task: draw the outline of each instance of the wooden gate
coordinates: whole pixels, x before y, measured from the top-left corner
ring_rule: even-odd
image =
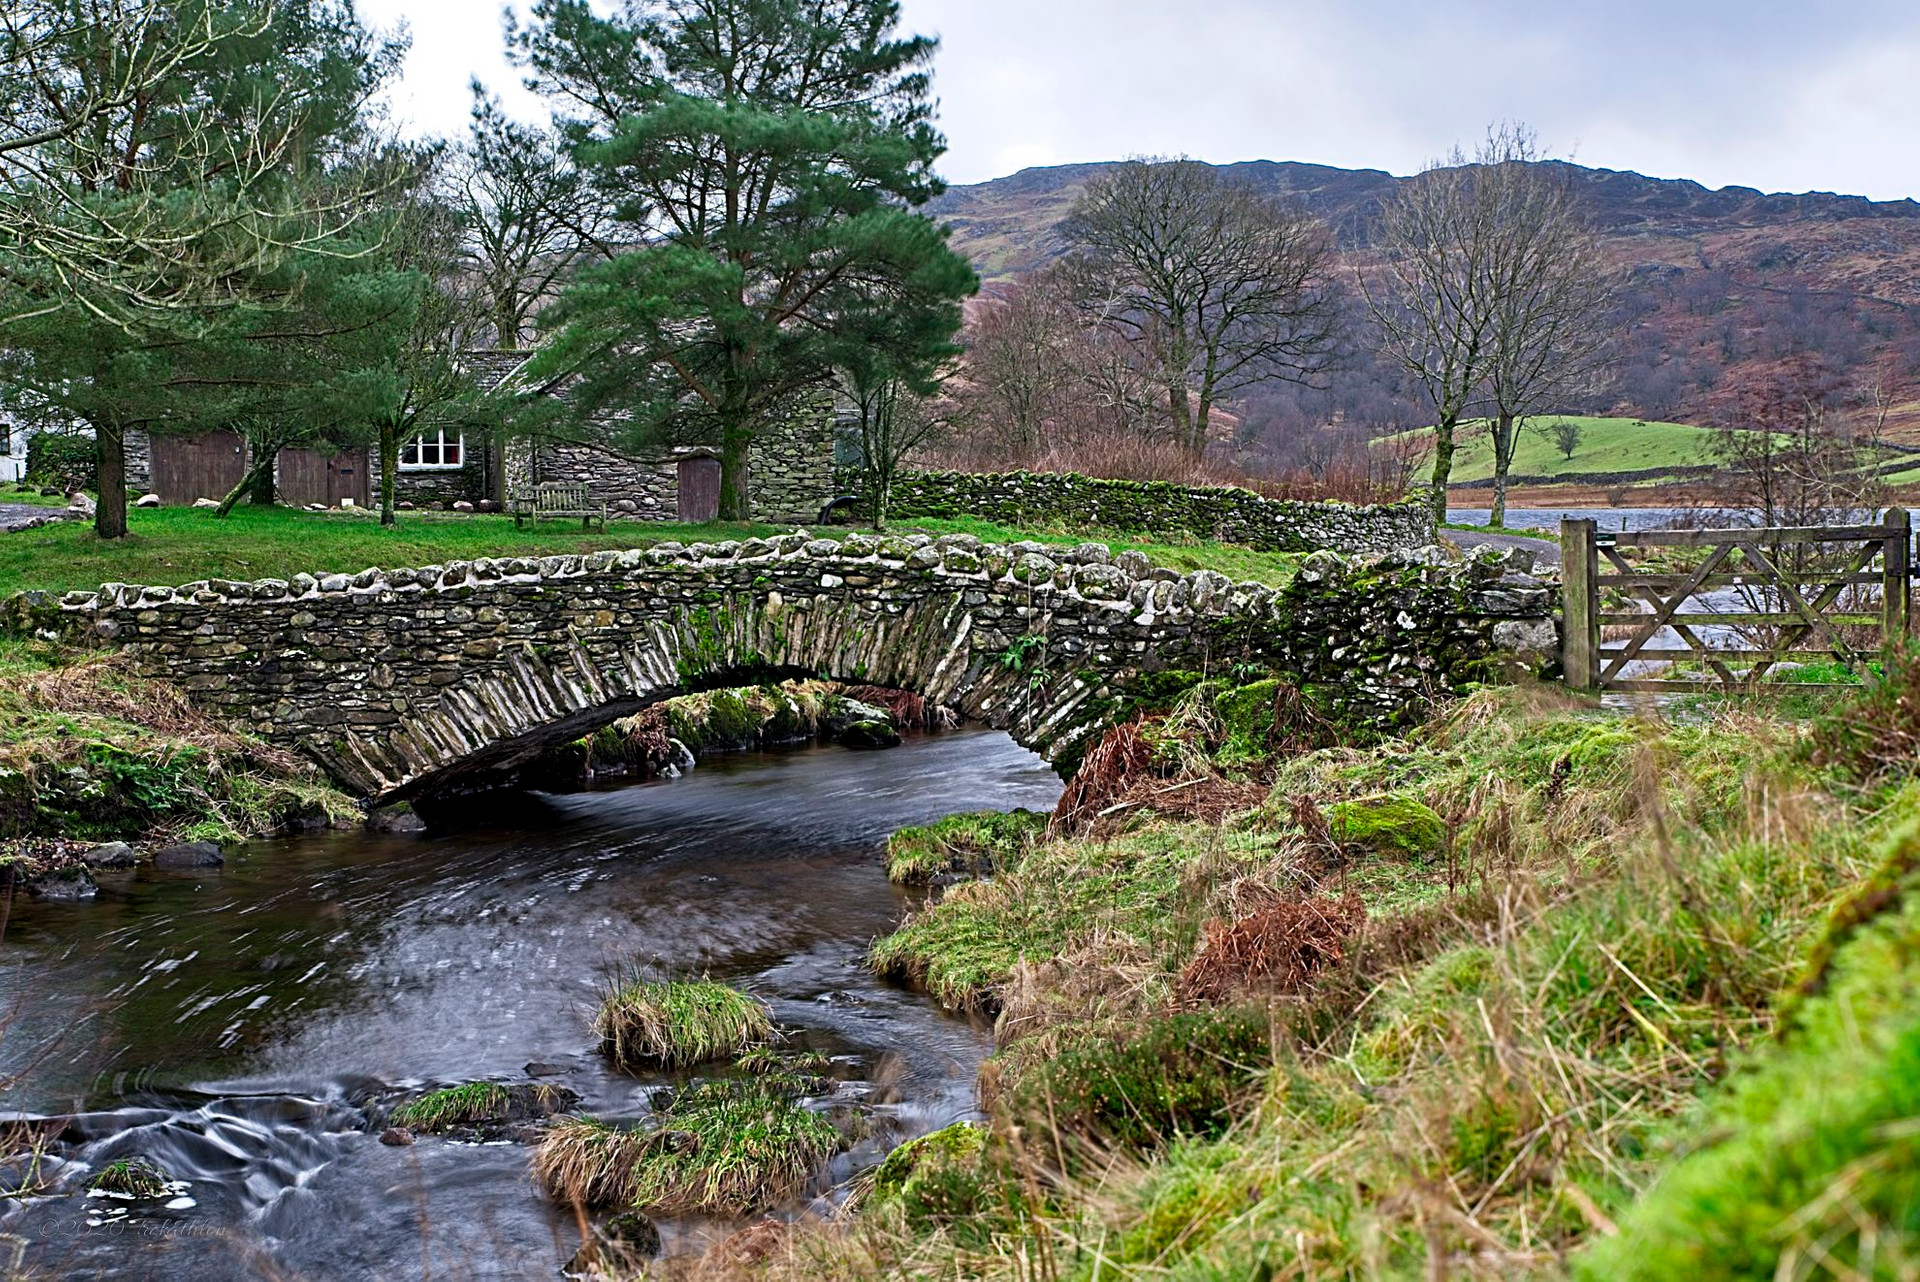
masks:
[[[694,457],[680,460],[677,474],[678,518],[682,523],[705,524],[718,518],[722,470],[719,460],[708,457]]]
[[[370,504],[370,476],[365,451],[350,451],[329,457],[316,451],[284,449],[278,457],[277,493],[281,499],[298,507],[316,503],[329,507],[337,507],[343,499],[349,499],[364,508]]]
[[[245,445],[236,433],[214,432],[191,438],[156,436],[150,439],[150,487],[166,504],[188,504],[200,498],[222,499],[245,475]]]
[[[1564,608],[1563,664],[1567,683],[1574,688],[1628,691],[1694,691],[1717,687],[1752,687],[1780,663],[1809,658],[1836,660],[1855,669],[1907,633],[1910,616],[1911,532],[1909,512],[1898,507],[1879,525],[1599,533],[1593,520],[1563,520]],[[1631,549],[1675,549],[1676,565],[1635,565]]]

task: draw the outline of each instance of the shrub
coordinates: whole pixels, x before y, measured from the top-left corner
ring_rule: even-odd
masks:
[[[653,981],[629,978],[612,982],[591,1027],[601,1041],[603,1050],[622,1066],[685,1067],[731,1056],[773,1037],[773,1029],[765,1005],[732,987],[712,981]]]
[[[1006,1104],[1008,1112],[1034,1135],[1053,1131],[1135,1151],[1152,1150],[1180,1136],[1214,1136],[1223,1132],[1262,1074],[1273,1065],[1272,1031],[1266,1010],[1249,1006],[1223,1010],[1183,1013],[1148,1022],[1129,1038],[1094,1040],[1068,1049],[1021,1077]]]
[[[70,492],[74,490],[98,491],[98,479],[96,446],[93,437],[41,432],[29,437],[26,464],[26,478],[41,485],[56,486]]]

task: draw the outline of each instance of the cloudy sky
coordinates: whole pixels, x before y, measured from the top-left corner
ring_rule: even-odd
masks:
[[[1217,162],[1266,158],[1410,172],[1457,141],[1471,141],[1495,118],[1529,121],[1552,151],[1585,164],[1778,191],[1831,190],[1885,199],[1920,197],[1920,2],[1896,0],[902,0],[907,26],[943,37],[936,82],[951,149],[942,170],[953,183],[981,181],[1026,167],[1145,154],[1186,154]],[[483,0],[360,0],[370,22],[409,24],[415,44],[392,108],[416,132],[451,133],[465,126],[468,76],[478,74],[525,112],[538,112],[500,56],[498,6]]]

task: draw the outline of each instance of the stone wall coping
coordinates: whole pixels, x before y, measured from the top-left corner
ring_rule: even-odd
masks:
[[[94,592],[67,592],[56,602],[62,614],[147,609],[164,605],[241,606],[429,592],[456,593],[487,588],[556,582],[610,574],[629,579],[763,564],[788,572],[809,563],[828,573],[873,566],[949,582],[957,588],[1009,586],[1135,614],[1255,615],[1286,590],[1251,581],[1237,583],[1215,570],[1172,573],[1135,550],[1116,555],[1107,545],[986,544],[973,535],[851,535],[840,541],[816,539],[803,529],[770,538],[687,545],[667,541],[644,548],[539,557],[486,558],[407,568],[241,581],[211,579],[173,587],[109,583]],[[1305,557],[1298,580],[1309,585],[1361,571],[1415,571],[1421,584],[1445,580],[1471,593],[1474,613],[1534,618],[1551,612],[1534,604],[1545,582],[1532,574],[1533,554],[1524,550],[1480,547],[1458,561],[1436,547],[1354,557],[1323,551]],[[49,593],[29,593],[27,601],[54,605]]]

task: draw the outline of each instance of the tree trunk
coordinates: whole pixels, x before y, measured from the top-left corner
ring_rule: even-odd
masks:
[[[1176,437],[1183,443],[1189,453],[1197,457],[1204,451],[1204,440],[1196,441],[1191,401],[1188,388],[1184,380],[1168,381],[1167,390],[1170,416]]]
[[[1493,495],[1489,523],[1490,528],[1504,528],[1508,476],[1516,444],[1513,414],[1501,413],[1492,424],[1494,460]]]
[[[378,444],[381,484],[381,506],[380,523],[382,527],[393,527],[396,523],[396,491],[397,457],[399,450],[399,436],[397,425],[390,421],[384,421],[379,425]]]
[[[1430,498],[1436,523],[1445,524],[1448,514],[1448,488],[1455,450],[1455,432],[1457,421],[1456,416],[1446,415],[1435,429],[1435,445]]]
[[[722,470],[718,514],[720,521],[741,522],[749,520],[751,512],[748,467],[752,433],[743,423],[729,422],[723,428],[721,454]]]
[[[95,427],[98,497],[93,528],[100,539],[120,539],[128,535],[124,432],[119,423],[109,418],[94,422]]]
[[[263,482],[265,487],[265,505],[271,505],[273,498],[273,467],[277,449],[270,451],[253,447],[247,471],[231,490],[225,495],[216,511],[216,515],[223,518],[228,516],[242,495],[251,493],[254,504],[263,503],[260,495]]]

